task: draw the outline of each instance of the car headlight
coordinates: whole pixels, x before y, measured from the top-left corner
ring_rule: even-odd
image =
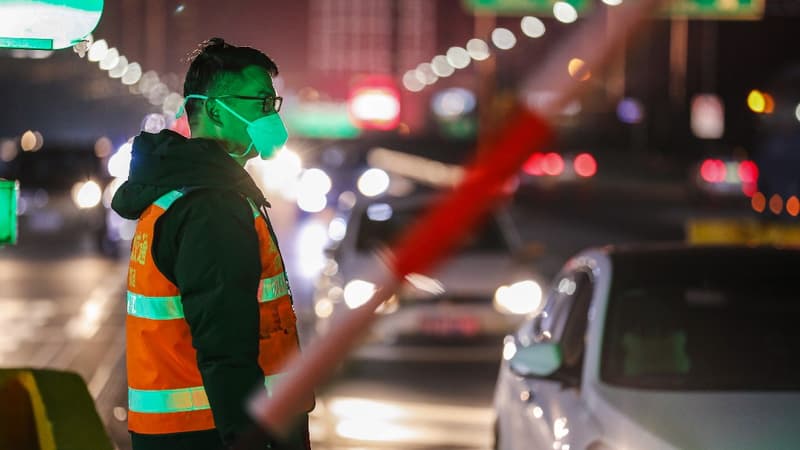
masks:
[[[333,312],[334,306],[330,299],[326,297],[320,299],[315,303],[314,308],[315,313],[318,318],[323,319],[330,317]]]
[[[372,296],[376,290],[375,284],[370,282],[358,279],[353,279],[345,285],[343,294],[345,303],[351,310],[359,307],[366,303]]]
[[[539,284],[533,280],[524,280],[512,284],[509,286],[503,285],[496,290],[494,298],[494,308],[503,313],[520,315],[532,313],[541,307],[542,295],[542,290]]]
[[[100,187],[96,182],[89,180],[90,181],[76,183],[72,189],[72,197],[74,202],[79,208],[84,209],[92,208],[98,205],[102,198],[102,191]]]

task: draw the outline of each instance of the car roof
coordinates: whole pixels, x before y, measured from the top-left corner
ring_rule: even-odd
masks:
[[[694,266],[701,264],[712,265],[724,265],[737,264],[741,266],[754,267],[760,266],[769,267],[778,272],[793,271],[795,267],[800,267],[800,248],[792,247],[733,245],[694,245],[677,243],[658,243],[615,245],[588,250],[586,254],[604,254],[610,261],[612,266],[620,268],[625,267],[639,273],[649,270],[668,270],[682,264],[690,264]]]
[[[791,255],[795,257],[800,257],[800,247],[784,247],[761,245],[696,245],[679,242],[669,242],[665,243],[653,243],[610,245],[601,249],[613,259],[643,258],[652,257],[690,257],[720,256],[733,257],[761,257],[781,255]]]

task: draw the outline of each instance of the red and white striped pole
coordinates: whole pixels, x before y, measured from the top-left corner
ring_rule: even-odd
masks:
[[[350,312],[322,339],[314,341],[306,350],[287,364],[285,382],[277,387],[272,398],[261,392],[250,400],[249,411],[256,422],[272,436],[286,436],[296,417],[303,413],[303,399],[329,377],[375,320],[377,307],[391,297],[409,273],[422,272],[439,263],[476,224],[502,195],[503,188],[533,151],[542,149],[550,137],[550,130],[546,120],[579,95],[583,87],[581,83],[568,75],[566,69],[569,59],[581,54],[588,70],[602,68],[618,47],[650,16],[661,0],[630,0],[614,9],[618,26],[607,30],[602,16],[596,16],[588,20],[578,32],[565,41],[543,67],[527,80],[524,91],[545,90],[555,93],[549,103],[541,106],[535,112],[520,106],[510,116],[505,126],[477,152],[476,159],[469,166],[461,183],[449,194],[433,205],[393,247],[391,251],[376,256],[376,261],[384,267],[382,282],[368,303]]]

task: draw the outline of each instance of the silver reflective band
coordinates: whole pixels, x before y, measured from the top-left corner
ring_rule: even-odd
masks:
[[[283,376],[285,374],[280,373],[268,376],[265,376],[265,387],[267,391],[269,397],[273,396],[275,388],[277,384]]]
[[[128,402],[129,410],[138,413],[173,413],[204,410],[210,408],[209,400],[203,386],[178,389],[160,390],[139,390],[128,387]],[[265,376],[264,384],[269,396],[273,395],[274,388],[279,379],[284,374]]]
[[[131,411],[142,413],[168,413],[194,411],[208,409],[210,408],[209,402],[203,386],[180,389],[162,390],[139,390],[131,388],[128,389],[129,407]]]
[[[250,205],[253,212],[254,218],[258,218],[261,215],[259,210],[255,203],[249,198],[247,198],[248,202]]]
[[[158,297],[151,297],[133,293],[129,291],[127,293],[127,311],[128,315],[147,319],[158,320],[167,320],[180,319],[185,318],[180,296]]]
[[[165,194],[159,198],[154,202],[155,205],[165,210],[167,210],[177,199],[181,198],[184,194],[178,191],[174,190]]]
[[[262,279],[260,285],[260,302],[267,302],[272,301],[289,294],[289,287],[286,278],[285,272],[282,272],[277,275],[269,278]]]
[[[176,296],[158,297],[146,296],[127,291],[127,313],[132,316],[154,320],[167,320],[180,319],[184,318],[184,313],[181,301],[181,296]],[[289,294],[289,288],[284,272],[282,272],[273,277],[260,280],[259,293],[259,301],[263,303],[275,300]]]

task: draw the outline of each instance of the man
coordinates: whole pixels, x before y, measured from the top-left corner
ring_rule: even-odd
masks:
[[[129,180],[120,187],[111,206],[123,217],[139,220],[133,242],[129,266],[127,304],[127,362],[129,393],[129,426],[134,450],[177,449],[219,449],[230,445],[254,425],[246,413],[246,400],[255,389],[272,389],[284,362],[298,350],[296,319],[282,259],[266,213],[269,204],[242,165],[255,155],[267,159],[286,142],[287,134],[278,114],[281,104],[271,81],[279,72],[273,60],[254,48],[233,46],[216,37],[202,44],[193,56],[184,84],[185,107],[193,137],[189,139],[166,129],[157,134],[141,133],[134,141]],[[288,443],[280,448],[308,449],[307,417],[303,417]],[[312,395],[303,407],[313,409]],[[265,437],[263,449],[270,445]]]

